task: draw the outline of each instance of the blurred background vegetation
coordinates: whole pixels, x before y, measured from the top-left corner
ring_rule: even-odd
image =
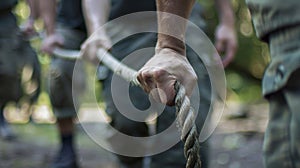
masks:
[[[239,101],[242,103],[256,103],[262,99],[261,92],[261,80],[266,66],[269,61],[269,57],[268,48],[266,44],[259,41],[256,37],[255,32],[252,25],[250,13],[247,8],[244,0],[232,0],[233,9],[235,13],[236,21],[236,27],[238,38],[238,50],[234,60],[229,66],[226,70],[226,74],[228,93],[227,95],[229,100]],[[199,0],[205,11],[205,18],[207,22],[208,35],[213,41],[214,37],[214,33],[215,28],[218,24],[218,16],[214,6],[214,1],[204,0]]]
[[[261,89],[261,80],[265,67],[269,61],[268,49],[266,44],[260,42],[256,37],[253,29],[249,12],[243,0],[232,0],[232,2],[236,18],[236,28],[238,36],[239,47],[235,59],[226,70],[227,88],[228,89],[227,96],[228,100],[237,102],[241,104],[254,104],[262,102]],[[23,125],[14,125],[17,134],[21,136],[22,143],[14,144],[16,143],[0,143],[0,151],[2,158],[1,162],[7,161],[11,161],[16,164],[22,163],[21,168],[28,164],[35,165],[26,167],[32,167],[36,166],[36,158],[45,164],[46,160],[35,156],[48,157],[50,152],[54,150],[58,143],[57,132],[53,124],[41,125],[38,126],[29,124]],[[223,137],[212,138],[219,142],[213,142],[212,163],[221,162],[223,167],[225,162],[232,160],[232,165],[227,167],[243,167],[238,161],[249,161],[249,164],[257,161],[256,157],[261,156],[260,144],[262,137],[258,139],[249,132],[243,135],[233,134],[228,134]],[[33,116],[34,121],[38,123],[54,123],[55,119],[51,113],[51,107],[47,90],[47,75],[51,58],[39,52],[41,42],[39,38],[30,41],[38,54],[38,58],[42,68],[42,91],[37,102],[37,106],[41,110],[35,110],[37,117]],[[220,124],[221,132],[226,130],[230,132],[232,128],[245,131],[257,130],[264,130],[265,122],[267,115],[266,110],[261,111],[261,107],[254,107],[251,112],[255,117],[250,118],[248,121],[244,120],[231,121],[226,123],[221,121]],[[205,17],[207,24],[207,33],[213,42],[215,29],[218,24],[218,19],[213,0],[199,0],[205,10]],[[14,11],[17,17],[20,26],[25,22],[28,17],[30,12],[25,0],[20,0]],[[89,86],[86,87],[92,91],[96,90],[98,100],[102,106],[101,85],[94,80],[93,75],[88,75]],[[89,151],[81,155],[88,157],[88,163],[95,163],[95,167],[99,166],[101,159],[108,159],[103,154],[99,154],[99,150],[91,155]],[[98,149],[84,133],[78,134],[79,143],[78,147],[83,148],[89,147],[94,150]],[[15,110],[16,106],[11,106],[12,111],[18,111],[11,114],[10,121],[16,123],[27,123],[29,120],[28,113],[24,114],[25,117],[15,120],[21,115],[20,110]],[[37,31],[43,31],[43,25],[39,19],[35,24]],[[10,152],[18,154],[8,157]],[[236,152],[237,157],[234,157],[232,150]],[[91,67],[87,67],[87,71],[92,71]],[[100,156],[100,159],[91,156]],[[248,154],[252,156],[247,160]],[[37,120],[44,118],[48,120]],[[239,156],[242,151],[243,156]],[[96,88],[93,85],[97,83]],[[29,157],[23,157],[24,154]],[[20,144],[24,146],[20,148]],[[257,128],[262,126],[262,129]],[[15,150],[10,149],[15,148]]]
[[[266,45],[262,43],[256,38],[254,28],[253,30],[250,14],[246,6],[244,1],[236,0],[232,0],[233,7],[236,18],[236,28],[238,36],[238,43],[239,45],[235,60],[231,64],[226,70],[227,86],[228,90],[227,95],[229,100],[238,101],[244,104],[251,104],[256,103],[262,100],[261,91],[261,80],[265,67],[269,60],[268,49]],[[37,104],[45,104],[50,106],[49,98],[46,91],[47,75],[50,62],[50,58],[39,52],[40,39],[36,39],[31,41],[33,47],[37,49],[38,57],[42,67],[42,91]],[[213,42],[215,29],[218,24],[218,20],[217,13],[214,6],[214,1],[206,0],[199,0],[205,11],[204,17],[207,23],[207,33]],[[20,0],[14,11],[17,17],[19,25],[23,24],[29,16],[30,12],[25,0]],[[91,79],[87,88],[91,88],[91,86],[96,89],[97,97],[100,102],[102,101],[101,94],[101,86],[97,82],[96,88],[94,87],[95,81]],[[37,31],[42,31],[43,27],[42,21],[38,20],[35,24]]]

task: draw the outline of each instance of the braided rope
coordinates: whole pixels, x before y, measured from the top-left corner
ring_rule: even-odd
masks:
[[[184,143],[184,154],[187,159],[186,168],[201,168],[200,154],[199,153],[200,148],[200,144],[198,140],[198,134],[197,129],[195,123],[195,119],[197,115],[192,107],[191,108],[190,99],[186,95],[185,88],[177,81],[174,86],[176,93],[175,101],[177,122],[179,124],[177,125],[181,130],[181,139]],[[128,67],[117,60],[109,53],[102,49],[98,49],[97,55],[100,61],[101,61],[116,74],[122,77],[126,80],[137,86],[141,86],[137,78],[137,71],[134,70]],[[69,59],[74,59],[79,58],[80,54],[78,51],[73,51],[61,49],[57,49],[53,52],[59,57]]]
[[[181,128],[181,139],[184,143],[184,154],[187,159],[186,168],[199,168],[201,167],[200,154],[199,155],[200,149],[200,144],[198,138],[198,134],[197,129],[195,123],[195,119],[197,115],[197,114],[194,109],[190,106],[190,99],[186,96],[186,92],[184,87],[177,81],[176,82],[174,88],[175,88],[176,94],[175,102],[176,110],[176,114],[178,121],[179,128]]]
[[[194,110],[190,105],[190,99],[186,96],[186,92],[184,87],[178,82],[176,82],[174,88],[176,92],[175,104],[176,108],[176,114],[178,121],[178,125],[181,130],[181,139],[184,143],[184,154],[187,159],[186,168],[201,168],[200,154],[199,153],[200,148],[200,144],[198,140],[198,135],[195,123],[195,119],[197,115]],[[134,70],[128,67],[117,60],[111,55],[106,51],[100,49],[97,54],[99,59],[109,68],[115,73],[135,85],[141,86],[137,78],[137,71]]]

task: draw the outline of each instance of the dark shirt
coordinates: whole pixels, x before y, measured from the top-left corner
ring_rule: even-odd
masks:
[[[136,12],[147,11],[155,11],[156,9],[156,7],[155,0],[112,0],[110,18],[109,16],[109,20],[111,20],[124,15]]]
[[[61,0],[61,1],[58,8],[58,14],[57,19],[58,23],[68,28],[75,29],[84,30],[85,32],[86,28],[83,15],[82,8],[81,0]],[[124,15],[131,13],[143,11],[155,11],[156,9],[155,4],[155,0],[112,0],[111,9],[109,20],[111,20]]]
[[[9,38],[13,37],[18,29],[16,18],[12,11],[13,7],[17,4],[17,0],[0,0],[0,38]]]
[[[72,29],[86,30],[86,28],[83,15],[82,8],[81,0],[61,0],[61,1],[58,8],[58,15],[57,19],[58,23],[62,24],[62,25]],[[155,0],[111,0],[111,9],[110,13],[109,20],[112,20],[121,16],[132,13],[136,12],[147,11],[156,11],[156,5]],[[199,7],[197,3],[196,7],[198,11],[199,14],[201,10],[201,8],[199,11]],[[195,21],[198,22],[200,21]]]
[[[4,11],[8,11],[12,9],[17,3],[17,0],[0,0],[0,14]]]
[[[82,8],[81,0],[61,0],[59,4],[58,9],[57,22],[62,25],[68,28],[72,29],[76,29],[85,31],[86,29],[86,28],[83,15]]]

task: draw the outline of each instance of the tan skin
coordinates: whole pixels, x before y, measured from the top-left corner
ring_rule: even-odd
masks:
[[[169,36],[159,33],[157,45],[157,50],[155,56],[151,58],[139,72],[138,78],[146,92],[150,93],[157,100],[168,105],[173,105],[175,95],[174,88],[174,84],[177,79],[186,89],[187,95],[190,96],[195,85],[197,77],[196,77],[195,73],[188,62],[185,56],[185,48],[183,43]],[[230,4],[228,0],[216,0],[217,6],[221,14],[220,17],[221,23],[217,29],[216,34],[216,38],[217,50],[220,52],[226,52],[223,61],[224,66],[227,66],[232,59],[235,53],[237,44],[234,26],[234,16]],[[158,11],[166,12],[178,15],[187,19],[192,8],[194,1],[177,1],[161,0],[157,2]],[[168,15],[162,14],[158,17],[159,32],[166,32],[170,30],[174,31],[175,26],[175,32],[179,37],[185,33],[185,24],[183,23],[179,24],[175,21],[173,25],[172,20]],[[151,92],[154,88],[156,90]]]
[[[169,104],[173,102],[174,92],[174,87],[173,87],[175,80],[179,80],[185,85],[190,85],[186,88],[194,88],[196,81],[196,76],[191,66],[188,62],[185,55],[185,47],[183,41],[186,26],[184,25],[187,23],[182,23],[178,24],[173,22],[174,25],[175,23],[178,27],[174,33],[177,34],[183,38],[180,40],[174,40],[174,38],[170,38],[169,36],[159,35],[157,45],[157,51],[154,57],[146,63],[144,67],[139,71],[139,75],[138,77],[143,87],[146,92],[149,92],[158,85],[158,88],[167,92],[164,94],[161,92],[153,92],[151,93],[157,101]],[[195,1],[188,1],[182,0],[170,3],[171,1],[164,0],[156,2],[159,10],[167,12],[176,14],[185,18],[188,18],[193,5]],[[86,16],[93,16],[95,21],[87,22],[87,29],[95,32],[94,26],[100,24],[95,22],[96,20],[101,21],[106,20],[108,15],[106,14],[110,11],[102,15],[98,15],[94,14],[92,7],[87,10],[84,10]],[[163,22],[169,22],[164,15],[159,16],[160,20],[159,25],[160,25],[159,30],[163,32],[167,29]],[[87,48],[86,42],[82,48],[82,52],[85,53]],[[100,2],[94,0],[90,0],[90,3],[94,3],[92,6]],[[88,57],[96,57],[96,52],[92,53],[90,52],[91,55]],[[96,43],[89,43],[89,45],[99,45]],[[191,89],[187,89],[189,94],[191,93]],[[156,68],[150,71],[151,67],[155,67]],[[99,6],[98,10],[101,9],[106,10]],[[182,9],[180,10],[174,10],[176,9]],[[176,64],[176,67],[172,66]],[[86,57],[88,56],[84,55]]]
[[[56,1],[52,0],[44,0],[39,2],[39,11],[43,11],[39,13],[44,22],[45,27],[47,35],[45,39],[43,40],[41,50],[46,53],[51,54],[53,53],[54,48],[58,46],[62,46],[64,41],[63,37],[60,35],[55,33],[56,21],[55,19],[56,15]]]
[[[111,45],[105,31],[100,30],[96,31],[98,27],[99,27],[105,23],[108,17],[110,0],[99,1],[93,0],[83,0],[83,7],[89,35],[94,33],[98,34],[88,39],[82,46],[82,55],[93,63],[98,64],[98,60],[95,55],[97,48],[102,48],[109,49]],[[234,27],[234,17],[229,0],[215,0],[216,5],[220,14],[219,16],[220,24],[216,30],[216,47],[219,53],[224,52],[223,64],[225,68],[233,59],[236,51],[237,45],[236,35]],[[42,48],[43,51],[51,54],[54,48],[63,44],[63,38],[54,33],[55,21],[54,22],[55,10],[55,1],[46,1],[40,4],[40,9],[43,11],[41,15],[45,21],[48,37],[43,41]],[[155,61],[155,59],[159,59],[162,57],[154,57],[153,61],[149,61],[139,72],[139,79],[143,85],[145,91],[150,92],[152,89],[157,87],[163,90],[166,90],[166,95],[161,92],[157,92],[158,90],[152,93],[157,100],[164,103],[170,104],[174,95],[174,93],[170,87],[152,84],[157,83],[156,80],[149,80],[151,74],[156,73],[160,74],[159,66],[156,65],[155,72],[150,72],[150,66],[155,66],[151,64],[161,64],[161,61]],[[161,1],[157,1],[157,6],[159,11],[172,13],[187,18],[194,2],[195,1],[180,1],[176,2],[165,0]],[[165,36],[160,34],[157,43],[157,55],[160,55],[158,51],[166,49],[163,55],[169,52],[172,53],[173,57],[178,58],[174,55],[184,55],[184,50],[183,43],[179,40]],[[187,74],[191,74],[191,76],[187,75],[186,76],[178,75],[174,71],[179,71],[178,68],[172,70],[175,76],[172,76],[172,80],[176,79],[182,82],[182,84],[186,86],[188,95],[190,95],[191,91],[194,86],[193,71],[190,70],[190,67],[181,67],[186,70],[180,72],[187,71]],[[159,16],[160,31],[169,30],[168,24],[164,24],[169,21],[163,18],[165,16]],[[172,28],[177,27],[175,34],[183,35],[185,31],[185,24],[177,24]],[[184,65],[188,65],[185,59],[184,61]],[[173,82],[167,84],[171,86]],[[168,63],[172,65],[173,61]],[[151,78],[155,79],[153,75]],[[168,66],[167,62],[165,65]]]
[[[217,27],[215,34],[215,46],[217,50],[220,54],[224,53],[222,61],[224,67],[227,67],[234,58],[237,48],[237,41],[236,32],[234,24],[235,23],[235,19],[231,4],[229,0],[215,0],[215,4],[218,10],[220,23]]]
[[[39,11],[43,11],[41,12],[40,13],[40,17],[43,19],[47,35],[45,39],[43,40],[41,50],[46,53],[51,54],[52,54],[55,47],[64,45],[63,44],[63,39],[61,35],[55,33],[55,29],[56,23],[55,19],[56,15],[56,1],[50,0],[42,0],[44,1],[39,1],[38,6]],[[74,131],[74,127],[73,118],[65,118],[63,119],[57,119],[57,124],[59,132],[61,135],[72,134]]]
[[[41,50],[46,53],[51,54],[53,53],[54,48],[58,47],[63,45],[64,40],[61,35],[55,33],[55,27],[56,23],[55,19],[56,15],[56,1],[50,0],[44,0],[34,4],[36,5],[38,4],[38,11],[35,10],[36,8],[33,3],[29,3],[33,12],[34,13],[40,11],[40,15],[44,22],[46,30],[47,37],[43,40]],[[89,35],[95,32],[97,28],[101,25],[106,22],[106,18],[104,21],[101,16],[100,19],[94,16],[102,15],[104,16],[103,12],[99,11],[96,7],[99,5],[105,9],[109,9],[110,0],[95,1],[97,0],[83,0],[83,9],[89,8],[89,9],[93,8],[95,10],[91,10],[94,15],[85,16],[87,26],[91,22],[98,24],[93,24],[93,27],[89,26],[88,29],[88,33]],[[83,45],[84,51],[88,51],[81,53],[88,56],[90,52],[96,52],[96,49],[102,47],[106,49],[110,48],[110,42],[108,37],[107,39],[105,34],[99,31],[96,37],[102,37],[100,38],[95,38],[87,40]],[[73,118],[67,118],[63,119],[57,119],[57,123],[60,134],[69,134],[74,132],[74,127]],[[97,45],[89,46],[88,44],[92,42]],[[32,2],[39,0],[28,0]],[[93,58],[92,61],[98,60]],[[104,17],[105,19],[108,15]]]
[[[30,15],[26,22],[21,26],[21,30],[23,34],[27,37],[30,37],[36,34],[36,32],[34,28],[34,22],[37,18],[38,20],[39,14],[39,9],[38,11],[39,5],[39,1],[37,0],[27,0],[27,2],[31,10]]]
[[[159,32],[163,32],[158,35],[158,39],[156,47],[156,53],[144,66],[138,73],[138,78],[144,90],[151,95],[158,101],[169,105],[173,105],[174,95],[175,97],[174,84],[176,80],[180,82],[184,85],[187,91],[187,95],[190,96],[193,89],[196,83],[197,78],[191,66],[187,60],[185,54],[184,36],[186,27],[186,22],[179,23],[176,19],[169,17],[169,14],[159,13],[158,18]],[[216,5],[220,14],[220,24],[216,31],[216,41],[217,51],[225,53],[223,61],[224,66],[227,66],[230,61],[232,60],[235,53],[237,44],[234,26],[234,17],[229,0],[216,0]],[[157,0],[157,10],[163,12],[174,14],[184,18],[188,18],[195,0],[180,0],[176,1],[168,0]],[[86,16],[94,15],[92,16],[99,19],[94,19],[87,23],[88,30],[95,30],[95,27],[100,26],[97,22],[106,20],[108,11],[99,6],[100,11],[105,11],[104,14],[100,15],[93,14],[91,6],[88,10],[84,10]],[[88,46],[93,47],[93,45],[98,47],[101,46],[101,40],[97,42],[93,42],[89,38],[82,48],[82,53],[89,53],[89,55],[84,55],[89,61],[96,57],[96,49],[92,52],[88,50]],[[169,33],[179,38],[178,40],[169,36],[165,35],[165,33]],[[93,6],[100,2],[93,0],[89,0],[92,5]],[[102,37],[98,37],[99,39],[106,39],[107,35]],[[107,34],[103,31],[98,34]]]
[[[100,0],[102,1],[94,0],[83,0],[82,3],[85,20],[87,27],[89,38],[85,41],[81,47],[81,55],[86,59],[96,65],[98,65],[99,61],[95,55],[95,54],[99,48],[103,48],[107,50],[109,50],[111,46],[111,43],[109,38],[106,34],[105,30],[101,29],[101,26],[105,24],[107,21],[108,16],[109,18],[110,4],[110,0]]]
[[[174,105],[174,100],[175,94],[174,85],[176,81],[179,81],[186,89],[188,96],[191,95],[193,87],[196,85],[197,77],[192,67],[189,63],[186,57],[185,52],[184,36],[186,27],[186,22],[184,21],[181,22],[177,19],[169,15],[168,13],[174,14],[182,17],[187,19],[189,16],[194,3],[193,0],[188,1],[184,0],[175,1],[165,0],[156,1],[158,11],[167,13],[158,13],[158,31],[163,33],[159,33],[158,38],[155,55],[139,70],[138,75],[138,79],[146,92],[150,93],[154,99],[162,103],[169,105]],[[172,37],[165,34],[165,33],[169,33],[182,39],[176,39]]]

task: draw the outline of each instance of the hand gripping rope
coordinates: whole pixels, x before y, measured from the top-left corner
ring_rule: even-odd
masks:
[[[179,124],[177,125],[181,130],[181,139],[184,143],[184,154],[187,159],[186,168],[201,168],[201,164],[199,152],[200,148],[200,144],[198,138],[198,134],[197,129],[195,123],[195,119],[197,115],[192,107],[191,108],[190,99],[186,95],[185,88],[177,81],[174,87],[176,94],[175,100],[177,123]],[[99,60],[109,68],[116,74],[135,85],[141,86],[137,78],[137,71],[134,70],[123,64],[116,59],[109,53],[103,49],[99,49],[97,53]],[[80,53],[77,51],[73,51],[61,49],[58,48],[54,50],[54,54],[58,57],[69,59],[76,59],[80,57]]]

